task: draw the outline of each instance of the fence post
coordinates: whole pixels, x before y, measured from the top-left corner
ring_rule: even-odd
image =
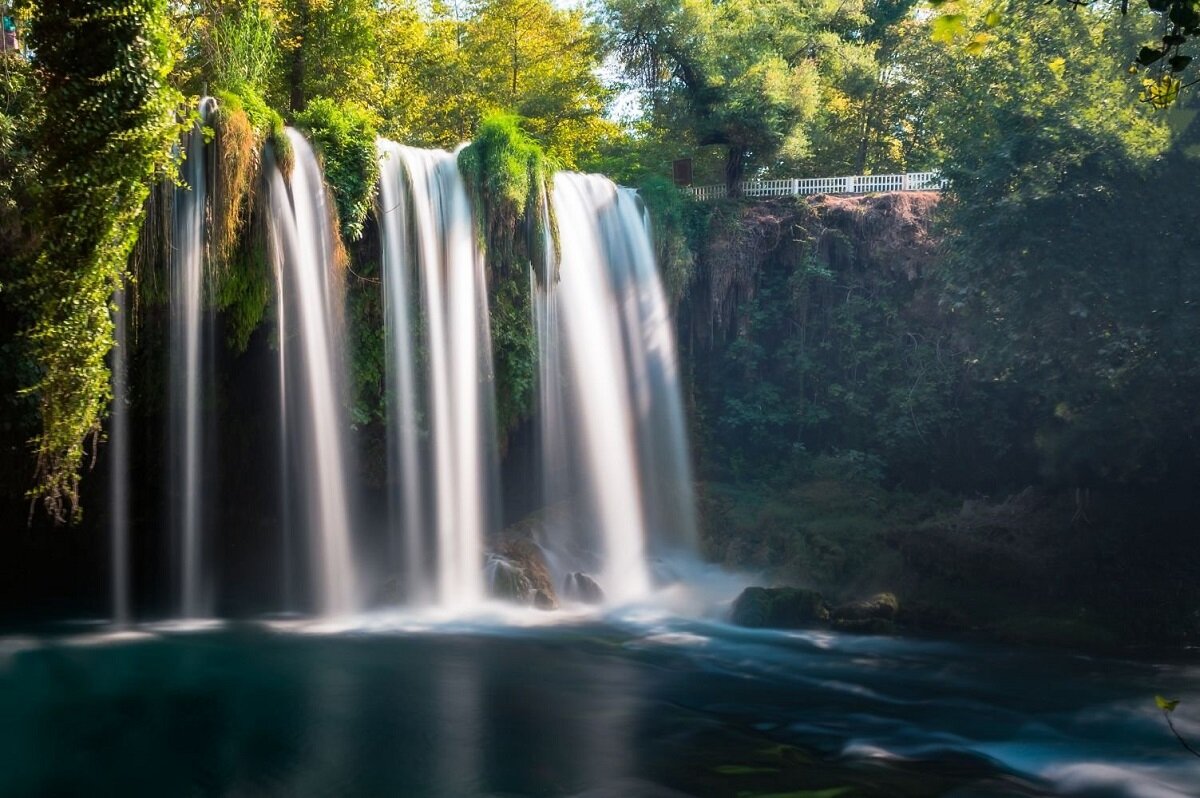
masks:
[[[902,177],[901,184],[901,190],[905,191],[909,190],[909,173],[905,173],[900,177]]]
[[[854,176],[846,176],[845,179],[845,193],[852,194],[854,193]]]

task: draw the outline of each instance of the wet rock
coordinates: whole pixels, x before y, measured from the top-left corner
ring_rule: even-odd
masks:
[[[533,606],[538,609],[545,610],[555,610],[559,607],[557,599],[552,595],[541,589],[535,589],[533,595]]]
[[[528,577],[522,568],[507,558],[495,553],[488,556],[485,568],[485,582],[489,593],[492,597],[521,604],[530,603],[534,589]]]
[[[499,552],[504,558],[521,568],[533,591],[542,591],[556,608],[558,601],[552,578],[545,562],[541,548],[533,540],[518,538],[508,538],[501,541]]]
[[[876,620],[894,621],[899,611],[899,602],[893,593],[881,593],[868,598],[840,605],[832,610],[831,617],[835,622],[856,622]]]
[[[574,572],[567,575],[564,580],[563,595],[565,599],[591,604],[599,604],[604,601],[605,595],[602,589],[593,578],[581,572]]]
[[[739,595],[732,604],[731,621],[736,625],[755,628],[799,628],[822,624],[830,619],[828,608],[819,592],[800,588],[776,588],[748,587]]]
[[[862,619],[836,619],[831,622],[831,626],[834,630],[853,634],[874,635],[890,635],[895,633],[895,625],[893,621],[881,618],[866,618]]]

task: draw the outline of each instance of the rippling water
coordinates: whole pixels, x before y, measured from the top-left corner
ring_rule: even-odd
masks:
[[[1093,795],[1143,798],[1200,795],[1200,761],[1189,758],[1170,735],[1152,701],[1156,692],[1183,698],[1177,722],[1182,732],[1200,739],[1198,668],[898,638],[753,631],[630,611],[606,617],[545,626],[514,622],[434,622],[377,615],[350,629],[328,630],[299,624],[247,624],[119,635],[0,638],[0,795],[388,795],[787,796],[791,797]]]

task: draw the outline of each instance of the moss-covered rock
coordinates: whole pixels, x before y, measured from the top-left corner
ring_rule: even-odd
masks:
[[[833,609],[830,616],[832,620],[839,622],[855,622],[875,620],[881,620],[890,622],[895,620],[899,611],[899,601],[893,593],[880,593],[868,598],[841,604]]]
[[[489,293],[496,386],[497,423],[503,449],[509,433],[531,413],[536,369],[536,344],[533,323],[530,269],[534,271],[542,285],[555,277],[549,273],[557,257],[545,257],[555,251],[554,223],[548,199],[555,167],[537,142],[523,131],[517,116],[498,114],[487,117],[480,126],[473,142],[459,153],[458,165],[471,198],[477,234],[487,255]]]
[[[748,587],[733,602],[730,619],[734,624],[754,628],[799,628],[822,624],[829,620],[829,610],[820,592],[799,588],[784,587],[778,588]]]

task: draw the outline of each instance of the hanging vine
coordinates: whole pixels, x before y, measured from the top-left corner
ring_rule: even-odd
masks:
[[[176,114],[183,98],[166,83],[181,44],[169,25],[167,0],[60,0],[36,5],[30,39],[45,97],[45,122],[39,146],[42,194],[38,213],[45,243],[25,283],[37,315],[27,334],[39,369],[39,379],[26,390],[37,397],[43,428],[33,442],[37,457],[36,484],[29,493],[58,522],[80,518],[78,491],[87,442],[98,442],[101,419],[110,398],[109,371],[105,359],[114,344],[110,299],[125,278],[127,260],[135,242],[151,183],[172,174],[172,146],[182,130]]]

